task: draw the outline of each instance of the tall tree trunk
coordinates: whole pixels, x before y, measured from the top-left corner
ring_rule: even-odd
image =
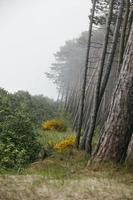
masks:
[[[125,37],[127,25],[129,13],[130,4],[130,0],[126,0],[126,9],[124,18],[122,28],[121,32],[122,31],[120,42],[119,55],[118,70],[118,77],[120,72],[122,61],[123,61],[123,57],[125,45]]]
[[[133,132],[133,24],[131,30],[124,55],[124,58],[118,81],[112,97],[109,115],[105,124],[105,130],[103,134],[104,136],[95,155],[93,156],[92,161],[112,161],[116,163],[118,162],[122,162],[125,160],[128,146]]]
[[[131,27],[133,20],[133,0],[132,1],[132,5],[130,5],[130,10],[127,24],[127,28],[125,38],[125,44],[126,44],[130,33]]]
[[[124,0],[121,0],[120,3],[119,12],[118,10],[118,15],[115,28],[113,37],[112,46],[111,52],[109,58],[108,64],[106,70],[101,86],[101,88],[99,96],[99,105],[101,101],[106,87],[109,77],[111,69],[113,63],[114,57],[116,50],[118,40],[120,31],[121,24],[123,11],[124,7]]]
[[[81,131],[83,119],[84,104],[85,98],[86,85],[87,79],[88,63],[89,58],[90,54],[90,46],[91,42],[92,30],[93,21],[94,17],[96,4],[97,0],[93,0],[93,5],[91,17],[90,22],[89,30],[88,34],[89,32],[88,40],[87,53],[86,57],[85,68],[83,78],[82,92],[81,97],[81,103],[79,116],[78,129],[76,139],[76,147],[79,148],[80,140]]]
[[[102,55],[100,65],[98,70],[99,70],[98,74],[98,78],[96,88],[94,101],[94,105],[92,113],[91,122],[89,130],[87,137],[85,148],[87,153],[91,154],[92,148],[92,140],[94,132],[96,121],[99,105],[98,106],[99,102],[99,95],[101,83],[103,71],[106,55],[108,44],[109,39],[110,27],[112,16],[114,0],[111,0],[110,3],[109,9],[109,13],[108,17],[107,24],[106,32],[104,42],[105,40],[102,52]]]

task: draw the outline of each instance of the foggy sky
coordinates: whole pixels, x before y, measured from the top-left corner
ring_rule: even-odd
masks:
[[[53,54],[58,51],[59,47],[63,45],[66,40],[72,39],[79,36],[81,32],[88,29],[88,24],[89,0],[0,0],[0,87],[4,88],[9,91],[12,92],[19,90],[24,90],[28,91],[32,94],[42,94],[56,99],[57,94],[56,90],[56,86],[48,79],[45,77],[44,73],[49,71],[51,64],[54,60]]]

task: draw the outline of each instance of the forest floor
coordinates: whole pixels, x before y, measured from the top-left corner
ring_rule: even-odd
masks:
[[[0,200],[105,200],[131,200],[133,196],[133,173],[132,168],[128,168],[125,166],[113,166],[109,165],[99,166],[93,166],[86,167],[88,159],[83,152],[78,152],[77,151],[69,153],[53,155],[42,161],[36,162],[29,166],[22,172],[18,174],[4,174],[4,173],[0,175]]]
[[[22,170],[18,172],[8,171],[4,171],[0,170],[0,200],[131,200],[133,197],[133,170],[132,166],[128,165],[117,165],[113,165],[110,163],[102,165],[97,165],[87,166],[89,158],[83,151],[78,151],[73,148],[71,148],[64,151],[51,151],[49,148],[49,156],[43,160],[38,161],[33,163]],[[48,141],[55,141],[57,142],[64,137],[64,133],[47,133],[41,132],[39,140],[46,150]]]

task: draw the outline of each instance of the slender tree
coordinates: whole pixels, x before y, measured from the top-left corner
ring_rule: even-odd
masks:
[[[99,101],[99,95],[101,83],[103,71],[104,66],[105,62],[106,55],[107,51],[108,43],[109,39],[110,27],[112,16],[114,0],[111,0],[110,3],[109,9],[109,13],[107,22],[106,31],[104,42],[102,53],[100,64],[98,70],[99,70],[98,74],[98,78],[96,86],[95,96],[94,101],[94,107],[92,112],[91,122],[89,130],[86,141],[86,151],[90,154],[91,154],[92,148],[92,140],[94,132],[96,121],[98,111]]]
[[[123,57],[125,45],[125,38],[127,25],[129,13],[130,7],[130,0],[126,0],[125,2],[126,6],[126,9],[123,22],[122,28],[121,32],[122,30],[122,32],[120,40],[119,56],[118,69],[118,75],[119,75],[121,67],[122,61],[123,61]]]
[[[93,3],[92,11],[90,19],[89,31],[88,34],[89,34],[88,36],[87,51],[85,65],[84,73],[83,78],[83,82],[81,94],[81,99],[80,110],[79,114],[78,129],[76,139],[76,147],[79,148],[80,140],[81,131],[83,119],[84,105],[85,98],[86,88],[87,76],[88,66],[88,62],[90,54],[90,48],[91,42],[92,30],[93,22],[95,11],[96,4],[97,0],[94,0]]]

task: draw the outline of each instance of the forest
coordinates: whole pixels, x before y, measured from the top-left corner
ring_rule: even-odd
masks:
[[[56,62],[52,64],[51,72],[46,75],[53,80],[57,84],[59,92],[59,101],[63,102],[65,111],[71,114],[73,129],[76,133],[76,147],[86,151],[92,158],[92,161],[112,161],[116,163],[124,162],[128,159],[132,159],[133,144],[132,131],[132,73],[133,51],[132,42],[133,38],[132,29],[132,23],[133,17],[132,12],[132,2],[128,1],[115,1],[93,1],[93,3],[90,18],[89,32],[83,32],[80,38],[67,42],[55,55]],[[92,143],[95,132],[96,129],[99,134],[99,138],[95,149],[92,148]]]
[[[0,87],[0,191],[0,200],[54,199],[73,200],[97,199],[120,200],[132,199],[133,193],[133,96],[133,0],[91,0],[91,8],[89,16],[89,26],[87,31],[83,31],[80,36],[71,40],[67,40],[54,55],[54,61],[45,76],[57,86],[58,96],[56,101],[42,95],[31,95],[29,92],[21,90],[17,92],[11,93]],[[5,192],[8,186],[11,188]],[[15,184],[15,191],[14,189],[13,184]]]

